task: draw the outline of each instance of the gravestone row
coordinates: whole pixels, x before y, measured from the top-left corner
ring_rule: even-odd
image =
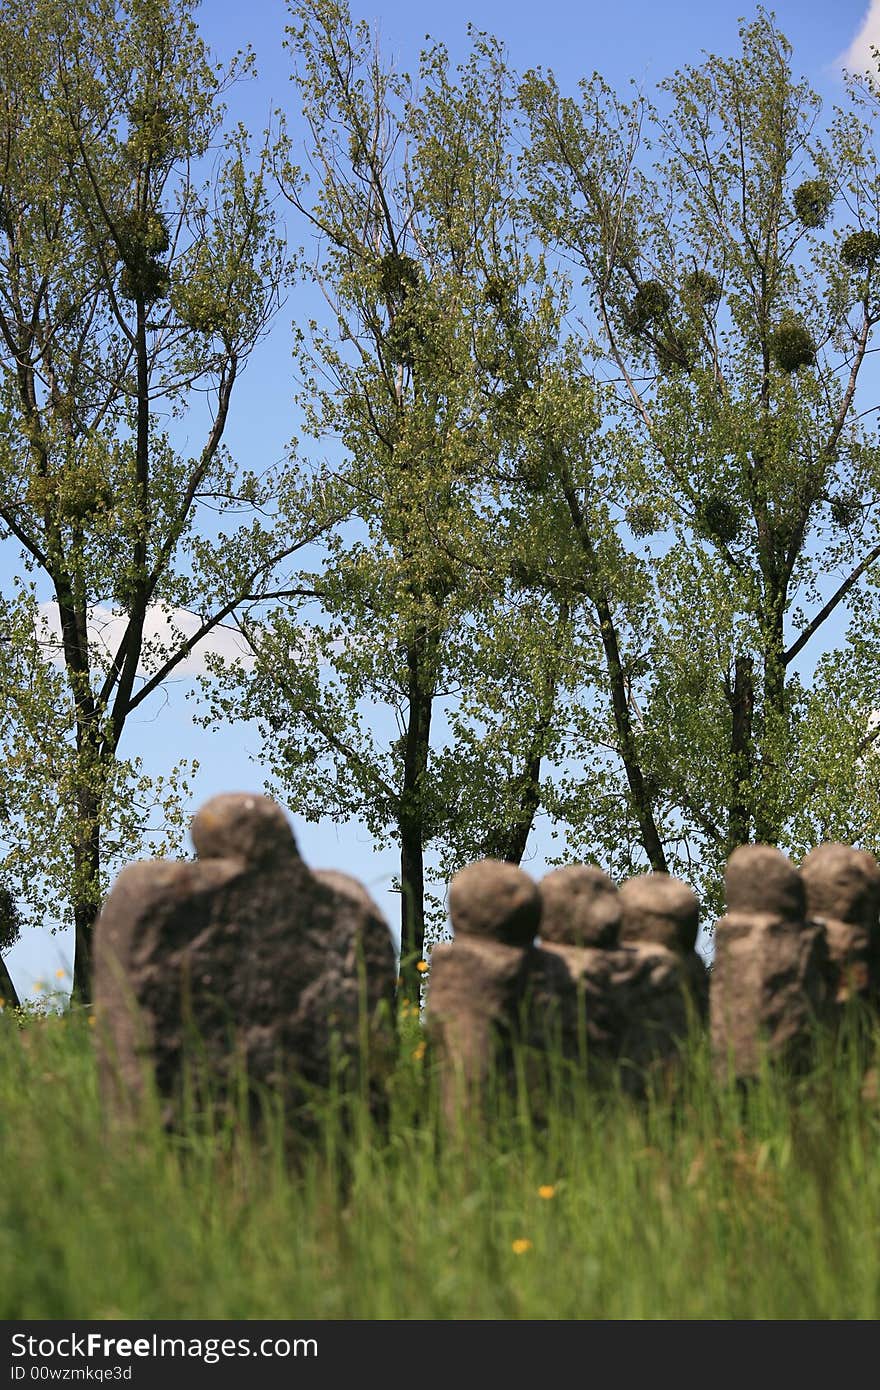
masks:
[[[671,1062],[688,1031],[690,1017],[705,1019],[708,1002],[708,973],[694,950],[698,927],[699,902],[688,886],[666,876],[650,875],[630,880],[620,891],[602,871],[592,866],[570,866],[550,872],[538,885],[522,870],[505,862],[485,861],[465,867],[450,883],[449,907],[456,940],[433,948],[426,1021],[428,1036],[441,1057],[447,1107],[456,1103],[456,1090],[471,1087],[514,1068],[517,1044],[525,1042],[535,1051],[548,1050],[584,1064],[594,1079],[621,1065],[620,1080],[626,1089],[641,1089],[646,1068]]]
[[[707,1024],[716,1066],[744,1078],[757,1074],[763,1049],[795,1066],[806,1056],[814,1020],[833,1020],[852,998],[876,1005],[880,996],[880,867],[871,855],[844,845],[825,844],[808,854],[799,872],[780,851],[764,845],[742,846],[731,855],[725,875],[727,914],[716,924],[712,977],[695,951],[700,904],[689,886],[664,874],[641,874],[618,887],[597,867],[576,864],[551,871],[538,884],[514,865],[488,860],[468,865],[450,881],[449,908],[456,939],[433,949],[425,1019],[427,1039],[440,1064],[445,1099],[511,1070],[519,1043],[534,1055],[557,1050],[595,1080],[614,1074],[626,1089],[639,1091],[653,1070],[673,1067],[690,1029]],[[126,867],[109,894],[95,928],[95,995],[102,1088],[114,1111],[132,1111],[154,1082],[169,1125],[176,1120],[188,1060],[197,1057],[218,1094],[233,1093],[245,1073],[251,1088],[267,1088],[294,1107],[333,1084],[365,1083],[379,1108],[395,1051],[396,962],[388,925],[365,887],[344,873],[310,870],[302,860],[284,812],[266,796],[231,794],[209,800],[192,822],[195,862],[148,861]]]

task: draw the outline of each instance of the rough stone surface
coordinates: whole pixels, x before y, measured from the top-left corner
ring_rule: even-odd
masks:
[[[449,887],[449,911],[455,934],[487,938],[512,946],[528,946],[541,928],[541,898],[536,884],[523,870],[509,863],[488,859],[468,865],[454,876]]]
[[[824,843],[806,855],[800,871],[805,885],[808,916],[824,921],[834,978],[833,985],[835,1002],[842,1006],[850,998],[870,999],[880,995],[880,930],[878,926],[878,909],[880,905],[880,866],[871,854],[840,843]]]
[[[487,860],[459,872],[449,890],[455,942],[434,948],[427,1005],[428,1036],[441,1059],[447,1108],[462,1100],[462,1085],[470,1098],[489,1076],[512,1076],[515,1047],[525,1044],[526,1079],[536,1078],[535,1098],[540,1097],[546,1055],[557,1055],[581,1069],[584,1081],[606,1079],[615,1071],[628,1091],[643,1092],[650,1071],[674,1062],[693,1022],[704,1020],[708,1011],[708,979],[704,965],[691,948],[696,937],[698,902],[689,887],[667,876],[646,875],[628,888],[640,940],[618,944],[623,897],[604,873],[593,866],[573,865],[549,873],[536,888],[527,875],[509,865]]]
[[[458,934],[454,942],[437,944],[431,954],[430,984],[426,1008],[426,1037],[442,1063],[441,1080],[444,1107],[451,1120],[487,1081],[493,1071],[502,1079],[509,1073],[512,1047],[518,1034],[519,1014],[525,988],[528,951],[483,937]]]
[[[606,1079],[611,1068],[621,1067],[620,1079],[625,1089],[640,1093],[653,1066],[675,1060],[691,1026],[705,1019],[708,1009],[708,974],[699,957],[652,943],[635,943],[614,949],[580,948],[549,943],[532,952],[528,985],[530,1034],[532,1046],[558,1048],[567,1059],[585,1063],[591,1079]]]
[[[653,872],[631,878],[622,885],[619,894],[621,909],[620,941],[660,945],[675,951],[693,952],[699,926],[699,900],[688,885],[667,874]]]
[[[725,888],[727,913],[738,915],[767,915],[794,922],[802,922],[806,915],[806,903],[803,879],[798,871],[781,851],[769,845],[751,844],[735,848],[728,861],[725,874]]]
[[[710,1027],[713,1058],[721,1076],[731,1066],[738,1079],[754,1078],[759,1074],[762,1051],[797,1070],[807,1061],[813,1021],[828,1018],[830,971],[824,924],[787,918],[777,914],[730,912],[715,925],[715,956],[710,989]],[[777,902],[790,903],[795,896],[780,875]]]
[[[199,810],[192,822],[190,834],[199,860],[217,860],[241,858],[250,865],[269,863],[298,854],[290,825],[281,807],[266,796],[255,794],[226,793],[213,797]]]
[[[626,958],[617,965],[617,977],[622,998],[623,1029],[620,1041],[619,1058],[631,1072],[630,1089],[638,1090],[653,1068],[676,1066],[693,1027],[699,1027],[707,1022],[709,1003],[709,975],[701,958],[692,950],[671,949],[655,942],[639,942],[628,946]]]
[[[596,948],[547,943],[531,952],[528,985],[529,1011],[529,1038],[533,1048],[559,1050],[568,1060],[586,1062],[594,1075],[606,1063],[617,1057],[623,1028],[623,1013],[619,982],[619,952]]]
[[[353,899],[369,912],[384,920],[381,910],[367,889],[358,879],[344,872],[332,869],[312,869],[313,877],[338,894]]]
[[[269,798],[241,794],[215,797],[196,815],[191,834],[200,857],[197,862],[143,862],[125,868],[108,896],[95,928],[95,1000],[103,1085],[116,1104],[126,1106],[142,1094],[146,1075],[154,1077],[168,1123],[174,1121],[187,1045],[197,1038],[198,1055],[219,1091],[242,1063],[253,1084],[272,1086],[298,1105],[313,1087],[326,1086],[340,1058],[352,1069],[358,1065],[364,1020],[377,1088],[393,1042],[394,952],[388,927],[366,890],[344,875],[312,873],[301,859],[285,815]]]
[[[601,869],[591,865],[568,865],[550,872],[539,881],[538,888],[543,905],[540,923],[541,941],[585,947],[610,947],[616,944],[620,930],[621,905],[615,884]]]

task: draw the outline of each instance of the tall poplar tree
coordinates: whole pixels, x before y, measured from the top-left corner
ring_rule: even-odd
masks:
[[[278,584],[277,567],[306,535],[271,539],[255,514],[225,531],[215,512],[269,502],[273,479],[238,468],[222,447],[236,382],[277,306],[284,262],[273,227],[264,150],[252,154],[242,128],[223,130],[223,90],[236,71],[219,72],[197,31],[192,0],[4,0],[0,8],[0,537],[18,572],[4,579],[0,783],[8,880],[36,919],[72,920],[76,933],[75,993],[89,997],[89,940],[110,865],[137,849],[158,790],[121,746],[128,720],[204,637],[240,607]],[[197,632],[187,636],[173,618],[185,609],[198,615]],[[166,614],[165,634],[151,641],[144,634],[155,614]]]
[[[582,82],[579,97],[564,96],[550,73],[530,72],[521,90],[532,133],[523,164],[535,226],[547,245],[566,257],[585,288],[579,308],[586,348],[604,362],[618,427],[632,442],[619,494],[617,529],[632,554],[647,545],[654,588],[654,619],[627,677],[641,778],[670,864],[711,880],[734,845],[752,839],[803,849],[816,834],[878,845],[880,821],[871,757],[878,709],[876,575],[880,551],[877,438],[867,400],[859,392],[880,317],[880,184],[876,154],[877,87],[853,82],[851,104],[822,127],[819,97],[791,72],[791,49],[767,14],[742,27],[740,54],[684,68],[662,86],[657,102],[620,99],[598,77]],[[616,755],[625,765],[630,734],[616,719]],[[642,851],[656,868],[651,825],[641,828]],[[639,797],[629,780],[627,812],[639,812]],[[589,841],[597,820],[588,807],[582,826]],[[836,624],[849,613],[848,634]]]
[[[290,607],[246,629],[259,663],[236,709],[260,720],[276,785],[310,818],[362,819],[377,842],[399,848],[402,959],[406,973],[422,953],[431,906],[429,854],[440,856],[440,877],[476,850],[520,859],[540,800],[540,765],[555,743],[554,707],[568,644],[566,610],[553,600],[537,602],[510,581],[509,539],[515,525],[507,505],[511,423],[522,395],[533,388],[533,360],[553,349],[559,332],[559,298],[521,237],[514,213],[511,144],[512,81],[499,44],[475,33],[469,58],[456,70],[442,44],[423,53],[418,88],[383,62],[366,24],[353,25],[346,5],[318,0],[293,9],[290,49],[309,138],[298,168],[291,158],[282,176],[283,189],[315,240],[314,273],[329,312],[304,333],[299,371],[308,432],[315,441],[334,439],[337,482],[328,486],[352,522],[334,534],[324,567],[308,576],[314,608]],[[479,753],[470,736],[480,723],[495,730]],[[560,655],[545,665],[548,639]]]

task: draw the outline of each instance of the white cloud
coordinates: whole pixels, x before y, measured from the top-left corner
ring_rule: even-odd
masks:
[[[141,678],[148,678],[160,669],[171,653],[197,632],[203,621],[198,615],[182,609],[172,609],[156,604],[148,608],[144,631],[145,647],[138,673]],[[220,624],[206,635],[174,669],[170,678],[192,677],[207,672],[206,657],[210,654],[220,655],[228,661],[238,663],[246,670],[254,669],[254,657],[238,631],[230,625]],[[88,632],[93,668],[105,667],[113,658],[124,633],[126,620],[123,614],[101,606],[89,609]],[[54,601],[40,604],[40,630],[38,637],[50,661],[61,660],[61,634],[57,607]]]
[[[853,72],[861,73],[869,69],[872,73],[877,71],[877,60],[871,52],[872,46],[880,49],[880,0],[872,0],[859,30],[848,49],[838,60],[838,66],[845,67]]]

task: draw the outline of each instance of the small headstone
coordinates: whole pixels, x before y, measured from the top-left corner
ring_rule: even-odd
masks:
[[[547,875],[538,885],[545,905],[541,926],[541,949],[531,952],[529,981],[530,1037],[534,1047],[559,1048],[570,1061],[585,1061],[589,1077],[596,1080],[614,1075],[631,1092],[643,1091],[649,1071],[676,1061],[691,1024],[705,1017],[708,1006],[708,982],[705,968],[693,950],[699,914],[699,901],[687,885],[662,874],[645,874],[625,883],[619,893],[608,876],[592,866],[570,866]]]
[[[95,1007],[99,1025],[101,1074],[106,1095],[120,1108],[136,1103],[150,1077],[154,1080],[169,1124],[176,1119],[185,1064],[197,1057],[219,1095],[237,1083],[236,1070],[244,1068],[250,1083],[277,1091],[295,1107],[316,1089],[327,1087],[336,1068],[357,1073],[365,1039],[375,1086],[381,1091],[383,1068],[389,1064],[394,1034],[395,959],[389,928],[364,888],[343,875],[312,873],[300,857],[286,816],[276,804],[260,795],[232,794],[212,798],[195,817],[191,832],[199,857],[196,862],[149,861],[131,865],[119,875],[95,927]]]
[[[828,1016],[829,959],[824,925],[807,919],[804,881],[782,851],[766,845],[739,846],[729,858],[725,879],[728,911],[715,928],[715,955],[710,987],[711,1044],[716,1067],[724,1075],[730,1065],[736,1078],[747,1079],[759,1075],[763,1051],[797,1070],[807,1061],[814,1023]]]
[[[534,881],[516,865],[487,859],[467,866],[454,876],[449,887],[449,906],[455,941],[436,946],[431,953],[430,982],[426,1006],[426,1032],[433,1051],[441,1058],[444,1107],[450,1120],[479,1093],[492,1074],[505,1076],[510,1066],[513,1045],[520,1036],[522,1007],[526,983],[528,950],[540,927],[541,899]]]
[[[783,852],[773,846],[761,844],[750,844],[737,847],[729,857],[725,872],[725,887],[726,907],[728,915],[768,915],[785,921],[802,922],[806,915],[806,901],[804,883],[801,875]]]
[[[461,1105],[467,1106],[492,1075],[508,1076],[512,1049],[517,1038],[519,1011],[525,990],[526,950],[485,938],[458,934],[453,942],[440,943],[433,948],[425,1018],[426,1036],[442,1064],[442,1082],[445,1110],[450,1119]]]
[[[699,1026],[708,1013],[708,975],[697,953],[684,954],[653,943],[627,943],[612,949],[571,947],[549,943],[533,952],[529,988],[532,1045],[561,1049],[570,1061],[586,1061],[587,1075],[594,1080],[618,1079],[628,1092],[642,1093],[652,1070],[677,1062],[692,1025]],[[565,976],[559,974],[558,965],[564,966]]]
[[[621,906],[616,884],[601,870],[593,865],[568,865],[552,871],[539,880],[538,888],[543,904],[540,927],[541,942],[577,946],[591,946],[608,948],[616,944],[620,932]]]
[[[622,886],[619,894],[622,916],[620,937],[622,942],[660,945],[674,951],[693,952],[698,933],[699,919],[699,900],[687,884],[667,874],[652,872],[630,878]]]
[[[523,870],[507,862],[489,859],[470,864],[454,875],[449,887],[449,910],[455,934],[486,938],[512,946],[525,947],[533,941],[539,930],[541,919],[541,899],[536,884]]]
[[[842,1006],[850,998],[877,1000],[880,995],[880,929],[877,924],[880,907],[880,867],[872,854],[840,843],[823,843],[807,854],[801,866],[809,918],[824,921],[833,973],[833,990],[835,1002]]]

